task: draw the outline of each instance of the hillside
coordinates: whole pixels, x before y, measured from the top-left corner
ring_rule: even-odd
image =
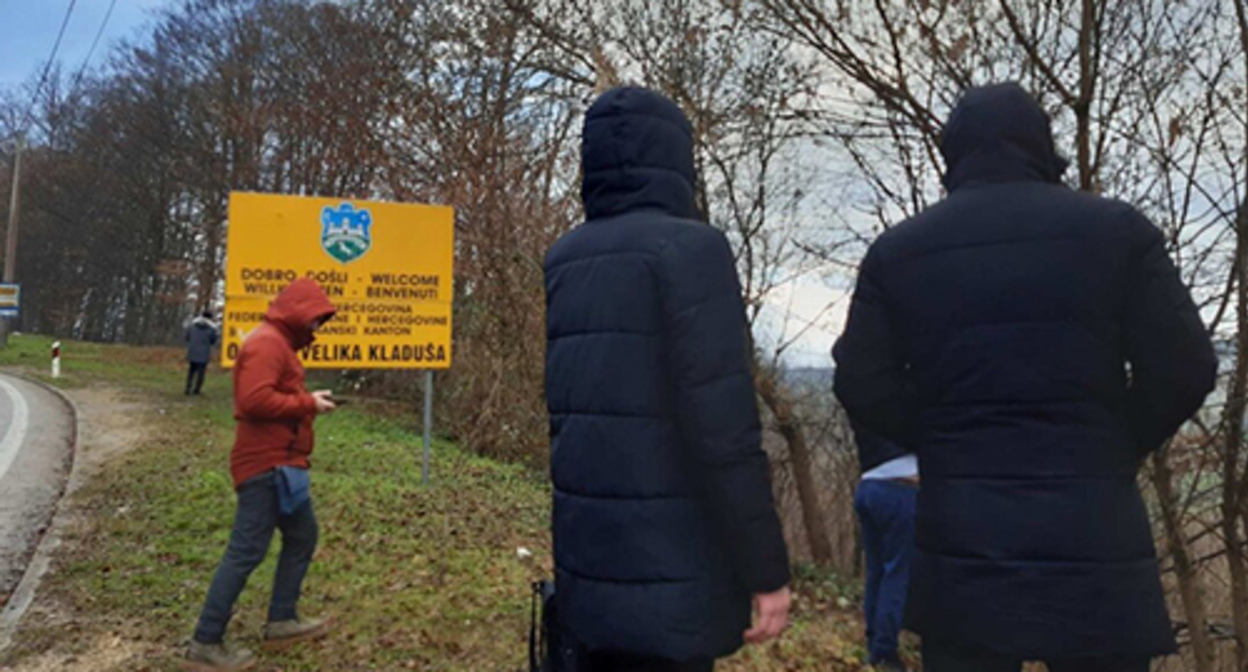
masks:
[[[487,461],[445,440],[436,444],[432,486],[420,485],[414,409],[361,398],[356,404],[319,422],[313,488],[323,540],[306,587],[304,609],[308,614],[333,613],[341,630],[319,645],[263,657],[260,670],[521,670],[526,655],[530,581],[549,575],[548,490],[545,476],[520,466]],[[234,503],[225,462],[232,437],[228,376],[214,370],[200,399],[181,396],[182,368],[178,351],[65,344],[65,377],[55,382],[77,400],[85,417],[83,441],[88,450],[121,427],[115,416],[124,408],[128,447],[92,471],[63,507],[72,524],[6,661],[17,670],[58,669],[99,670],[173,669],[178,644],[188,636],[208,582],[226,542]],[[744,652],[722,667],[728,670],[858,670],[860,629],[844,588],[835,578],[799,568],[797,622],[782,643]],[[256,645],[274,561],[271,555],[244,594],[231,632],[243,645]],[[38,337],[15,337],[0,364],[41,370],[49,342]],[[95,407],[101,389],[126,402],[124,407]]]

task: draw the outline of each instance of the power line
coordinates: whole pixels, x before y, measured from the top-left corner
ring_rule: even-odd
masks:
[[[104,33],[118,0],[112,0],[90,47],[74,79],[70,91],[76,90],[95,51]]]
[[[38,100],[57,54],[77,0],[71,0],[62,22],[50,56],[46,63],[39,81],[27,110],[19,126],[19,133],[24,133],[27,128]]]

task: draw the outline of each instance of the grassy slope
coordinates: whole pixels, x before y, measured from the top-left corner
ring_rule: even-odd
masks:
[[[322,529],[321,546],[305,588],[304,612],[336,614],[342,627],[333,638],[314,646],[264,658],[260,669],[305,670],[392,669],[451,670],[517,670],[522,668],[527,634],[529,581],[549,574],[548,487],[543,476],[519,467],[484,460],[445,442],[436,444],[433,486],[420,485],[414,409],[366,401],[318,421],[318,445],[314,462],[314,496]],[[211,574],[227,539],[234,503],[225,459],[232,439],[228,375],[211,372],[203,397],[190,402],[179,394],[183,375],[178,351],[71,343],[65,349],[63,387],[112,384],[137,397],[153,410],[135,421],[151,423],[147,439],[86,484],[75,498],[86,515],[69,537],[40,593],[68,612],[55,619],[35,613],[18,634],[12,657],[16,662],[42,652],[82,653],[105,635],[135,643],[148,669],[171,669],[176,644],[188,635]],[[805,572],[799,584],[798,620],[783,643],[744,652],[724,667],[731,670],[858,669],[857,624],[836,604],[845,605],[844,591],[833,578]],[[244,645],[257,643],[277,544],[243,596],[230,633]],[[0,352],[0,365],[45,366],[49,339],[14,336],[10,349]],[[532,560],[517,557],[521,545],[534,551]]]

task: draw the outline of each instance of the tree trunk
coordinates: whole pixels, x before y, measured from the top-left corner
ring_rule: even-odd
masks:
[[[813,560],[818,564],[827,564],[833,561],[833,552],[823,511],[820,505],[814,472],[814,460],[803,428],[790,400],[779,386],[775,372],[762,370],[760,366],[757,370],[758,392],[774,418],[777,430],[785,440],[789,451],[806,533],[810,546]]]
[[[1223,424],[1226,440],[1223,458],[1223,526],[1232,591],[1232,617],[1235,630],[1237,668],[1242,672],[1248,672],[1248,560],[1245,556],[1243,537],[1237,521],[1242,515],[1248,525],[1248,514],[1244,514],[1242,497],[1245,491],[1237,481],[1242,477],[1238,468],[1239,456],[1242,450],[1245,412],[1245,389],[1248,385],[1248,305],[1248,270],[1243,266],[1248,259],[1248,203],[1240,202],[1236,219],[1236,308],[1237,350],[1232,389],[1228,397]],[[1242,0],[1234,2],[1242,58],[1248,66],[1248,5]],[[1248,162],[1248,144],[1242,158]]]
[[[1226,554],[1231,586],[1233,626],[1235,630],[1236,671],[1248,672],[1248,604],[1248,558],[1245,554],[1243,535],[1240,531],[1237,506],[1230,502],[1224,502],[1223,509],[1222,531],[1226,539]]]
[[[1168,460],[1169,449],[1165,448],[1152,455],[1153,468],[1150,476],[1158,497],[1159,507],[1167,544],[1174,566],[1180,596],[1191,639],[1194,663],[1194,672],[1212,672],[1214,660],[1214,649],[1209,634],[1205,601],[1196,566],[1186,542],[1182,521],[1176,507],[1178,499],[1173,487],[1173,475]]]
[[[1236,356],[1233,376],[1221,424],[1224,437],[1222,452],[1222,527],[1232,594],[1232,616],[1235,632],[1236,670],[1248,672],[1248,605],[1248,561],[1243,548],[1243,536],[1238,523],[1240,512],[1240,478],[1239,457],[1244,448],[1243,437],[1245,416],[1248,411],[1248,313],[1248,205],[1241,204],[1236,220],[1236,285],[1235,289],[1236,309]]]
[[[1097,81],[1099,49],[1095,43],[1099,40],[1099,30],[1097,25],[1096,0],[1082,0],[1082,13],[1078,47],[1080,76],[1078,97],[1072,107],[1076,117],[1076,147],[1079,178],[1079,187],[1081,191],[1093,191],[1095,184],[1094,175],[1095,171],[1091,151],[1091,108]]]
[[[1240,672],[1248,672],[1248,660],[1245,660],[1245,654],[1248,650],[1248,593],[1245,589],[1248,585],[1244,570],[1248,565],[1248,533],[1248,504],[1243,497],[1241,489],[1241,495],[1238,501],[1241,527],[1240,535],[1236,539],[1234,552],[1240,568],[1239,579],[1239,593],[1235,593],[1233,585],[1232,617],[1237,636],[1238,647],[1237,652]]]
[[[225,219],[224,208],[219,209],[215,205],[206,214],[203,224],[206,250],[201,258],[197,271],[197,312],[212,310],[214,302],[217,279],[220,274],[219,261],[223,244],[223,232]]]

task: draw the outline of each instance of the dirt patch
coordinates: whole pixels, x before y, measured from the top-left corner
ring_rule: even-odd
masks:
[[[93,538],[89,530],[90,518],[77,494],[84,484],[96,477],[104,466],[120,459],[150,436],[155,415],[161,413],[150,400],[115,387],[99,384],[66,391],[78,413],[79,443],[74,465],[65,494],[47,537],[31,564],[33,571],[57,572],[56,559],[79,556],[83,549],[77,547]],[[34,644],[32,632],[59,632],[67,636],[52,646],[44,653],[0,669],[15,672],[34,672],[48,670],[67,670],[94,671],[148,668],[143,661],[153,653],[127,634],[125,624],[113,624],[106,634],[84,639],[73,636],[89,616],[76,611],[62,596],[38,591],[36,583],[36,594],[13,639],[13,648],[21,649]]]
[[[150,654],[134,641],[128,641],[119,635],[109,634],[86,643],[86,650],[80,654],[65,654],[49,653],[24,662],[17,666],[0,668],[0,670],[18,672],[93,672],[105,670],[123,670],[143,669],[143,659]]]
[[[153,405],[151,401],[114,387],[95,385],[67,391],[67,395],[75,405],[79,414],[80,444],[67,494],[70,499],[81,484],[95,475],[101,467],[133,448],[148,436]]]

